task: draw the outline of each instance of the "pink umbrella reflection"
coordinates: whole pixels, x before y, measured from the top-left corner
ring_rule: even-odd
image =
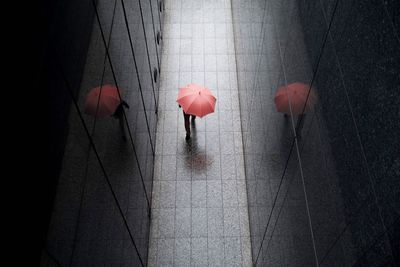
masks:
[[[274,101],[276,106],[277,111],[289,115],[299,115],[305,113],[310,112],[314,106],[316,101],[314,90],[311,90],[307,100],[307,96],[311,86],[302,83],[296,82],[288,85],[279,87],[275,95]]]

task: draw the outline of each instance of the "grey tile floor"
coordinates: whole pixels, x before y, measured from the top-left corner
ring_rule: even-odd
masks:
[[[164,27],[159,114],[157,129],[156,153],[152,207],[152,216],[149,257],[148,262],[149,266],[251,266],[251,251],[243,152],[235,58],[233,30],[230,0],[165,0],[166,5]],[[182,111],[175,101],[179,88],[190,83],[205,85],[212,90],[217,98],[215,113],[197,119],[192,127],[192,137],[190,142],[186,142]]]

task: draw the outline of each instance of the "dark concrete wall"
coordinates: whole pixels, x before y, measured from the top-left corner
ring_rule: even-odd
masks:
[[[338,266],[393,266],[399,261],[400,167],[399,149],[400,79],[398,64],[400,60],[399,17],[400,4],[395,1],[320,1],[290,0],[242,1],[232,1],[240,101],[249,205],[253,260],[257,266],[305,265]],[[308,84],[316,98],[313,110],[306,113],[300,124],[298,115],[292,113],[286,118],[275,110],[274,96],[279,87],[286,86],[296,82]]]
[[[44,68],[41,78],[48,91],[49,111],[49,132],[51,136],[49,146],[49,165],[54,167],[50,174],[54,185],[52,189],[55,200],[51,204],[51,220],[42,254],[41,266],[68,265],[111,265],[124,264],[136,266],[145,265],[147,258],[156,127],[159,84],[159,64],[162,41],[157,42],[156,35],[162,24],[162,17],[157,6],[151,6],[149,1],[119,1],[58,1],[48,13],[50,23],[47,43],[43,50]],[[124,124],[127,140],[123,140],[118,120],[112,117],[96,117],[85,113],[84,106],[86,94],[93,88],[108,84],[118,87],[121,96],[130,106],[125,111]],[[158,77],[154,79],[154,69]]]

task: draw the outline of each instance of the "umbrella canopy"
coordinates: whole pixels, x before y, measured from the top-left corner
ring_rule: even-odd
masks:
[[[104,85],[99,87],[93,88],[87,95],[85,101],[85,105],[84,109],[85,113],[93,116],[102,117],[109,116],[113,114],[116,110],[118,106],[122,101],[119,95],[118,90],[115,86],[111,85]]]
[[[301,83],[293,83],[286,86],[279,87],[275,95],[274,101],[276,106],[277,111],[283,113],[291,115],[290,107],[293,115],[299,115],[303,113],[304,104],[305,106],[304,113],[311,111],[315,103],[316,99],[313,90],[311,90],[308,99],[307,98],[310,89],[309,85]]]
[[[198,85],[194,84],[190,84],[182,88],[181,87],[176,101],[181,105],[185,113],[197,116],[202,117],[210,113],[214,112],[215,108],[216,98],[208,88]]]

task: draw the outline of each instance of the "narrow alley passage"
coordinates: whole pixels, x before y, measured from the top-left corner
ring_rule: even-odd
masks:
[[[400,217],[399,95],[400,29],[395,11],[400,9],[400,1],[284,0],[40,0],[38,14],[43,20],[43,33],[37,36],[35,91],[45,91],[47,96],[47,175],[38,172],[34,193],[44,201],[31,203],[35,221],[40,221],[40,267],[65,266],[269,266],[399,266]],[[187,141],[183,112],[176,101],[179,89],[193,84],[208,87],[217,99],[214,111],[191,123],[191,135]]]
[[[152,216],[148,265],[154,266],[251,266],[251,251],[241,128],[231,7],[230,1],[170,1],[166,3],[162,58],[160,96],[157,131],[154,179],[152,201]],[[197,118],[191,126],[192,135],[190,140],[186,142],[182,110],[175,101],[179,88],[191,83],[207,86],[217,98],[215,113],[210,114],[203,118]]]

